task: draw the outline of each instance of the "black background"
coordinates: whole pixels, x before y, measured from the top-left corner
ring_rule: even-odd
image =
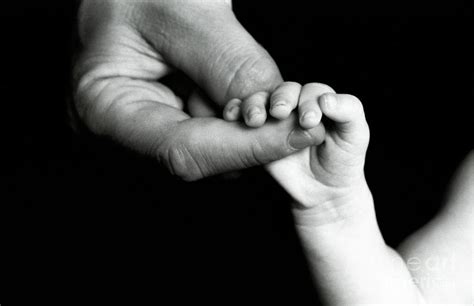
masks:
[[[316,300],[302,254],[292,226],[287,196],[261,168],[245,170],[235,179],[216,177],[193,183],[183,183],[171,177],[153,161],[89,135],[78,135],[69,127],[66,110],[72,53],[74,46],[75,5],[71,2],[22,2],[18,5],[10,1],[1,8],[1,99],[2,189],[2,208],[11,208],[3,214],[3,252],[9,255],[4,267],[13,272],[7,279],[13,302],[34,294],[39,299],[58,299],[56,292],[65,292],[71,297],[100,293],[103,297],[151,296],[157,303],[171,297],[176,301],[203,302],[255,301],[291,303],[295,305],[315,304]],[[372,135],[366,166],[367,179],[374,195],[379,223],[388,244],[394,246],[433,215],[442,202],[443,193],[455,168],[472,147],[472,5],[472,1],[428,2],[408,2],[346,3],[235,1],[236,16],[248,30],[273,56],[287,80],[328,83],[337,91],[351,93],[359,97],[364,103]]]

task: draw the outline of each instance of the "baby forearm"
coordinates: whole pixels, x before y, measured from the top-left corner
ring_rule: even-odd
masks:
[[[422,303],[420,291],[412,281],[411,276],[405,264],[399,255],[386,245],[377,225],[374,213],[365,213],[357,218],[351,218],[340,220],[334,223],[316,226],[308,225],[307,220],[300,222],[303,217],[299,211],[295,215],[297,227],[315,282],[322,297],[328,305],[340,305],[374,303]]]

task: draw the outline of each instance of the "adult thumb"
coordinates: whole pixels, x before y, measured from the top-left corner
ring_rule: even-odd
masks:
[[[237,20],[228,1],[198,1],[165,1],[160,4],[143,4],[149,7],[141,8],[138,26],[142,34],[156,49],[167,63],[182,71],[197,83],[207,94],[210,98],[221,106],[233,98],[243,99],[255,93],[271,91],[283,81],[278,68],[274,61],[265,49],[259,45]]]

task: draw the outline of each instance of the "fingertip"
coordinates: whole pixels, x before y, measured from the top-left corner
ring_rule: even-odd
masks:
[[[313,141],[313,145],[317,146],[322,144],[325,140],[326,136],[326,129],[324,125],[320,121],[319,124],[316,126],[308,130],[313,137],[314,143]]]
[[[240,99],[232,99],[232,100],[228,102],[223,111],[223,118],[227,121],[235,121],[239,119],[241,112],[241,108],[240,106],[242,102]]]
[[[301,84],[294,82],[285,82],[280,84],[271,95],[270,102],[270,114],[277,119],[283,120],[288,118],[293,110],[298,104],[298,100],[301,90]]]
[[[278,101],[274,103],[273,103],[270,109],[270,113],[274,118],[282,120],[287,119],[290,114],[292,110],[292,108],[284,101]]]
[[[256,106],[253,106],[249,108],[247,112],[244,116],[245,122],[249,127],[259,127],[263,125],[265,123],[266,119],[266,114],[265,110],[260,107]]]
[[[301,127],[305,129],[308,129],[315,128],[321,121],[322,114],[320,112],[312,111],[308,111],[300,116],[299,122]]]
[[[337,134],[347,142],[361,145],[362,147],[366,147],[369,141],[370,133],[365,117],[362,104],[358,98],[354,96],[345,94],[339,94],[337,95],[331,94],[320,97],[320,103],[321,109],[325,115],[335,123],[334,127]]]
[[[241,113],[247,126],[252,127],[258,127],[262,126],[265,122],[267,117],[266,109],[266,105],[268,101],[268,92],[258,92],[249,97],[242,102]]]
[[[323,124],[318,124],[317,126],[309,129],[303,129],[297,128],[293,130],[290,134],[288,138],[288,143],[289,147],[295,150],[299,150],[311,146],[319,145],[324,142],[325,138],[326,132],[325,128]]]
[[[239,119],[240,115],[240,107],[238,106],[233,106],[223,112],[223,118],[227,121],[235,121]]]
[[[362,104],[358,98],[354,96],[346,94],[326,94],[321,96],[319,100],[320,107],[324,114],[324,115],[333,120],[340,123],[357,122],[365,120],[364,110]]]
[[[333,113],[337,108],[337,98],[335,94],[331,93],[325,93],[319,97],[319,104],[322,111],[325,115],[328,115]]]

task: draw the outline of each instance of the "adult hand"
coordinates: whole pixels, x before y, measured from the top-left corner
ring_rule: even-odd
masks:
[[[250,128],[241,123],[214,118],[192,118],[183,111],[183,101],[169,88],[159,80],[176,69],[183,72],[203,90],[211,100],[221,107],[228,101],[238,99],[248,101],[242,105],[255,106],[265,112],[265,106],[260,99],[251,98],[256,94],[269,92],[282,82],[280,72],[271,57],[241,26],[232,12],[230,1],[220,0],[105,1],[84,0],[79,11],[79,31],[82,47],[74,72],[75,86],[75,105],[79,116],[90,130],[97,134],[107,136],[137,151],[154,156],[173,173],[185,180],[194,180],[226,171],[244,168],[277,160],[298,150],[317,143],[323,138],[324,130],[320,127],[303,131],[297,125],[297,120],[292,116],[282,121],[275,120],[259,128]]]

